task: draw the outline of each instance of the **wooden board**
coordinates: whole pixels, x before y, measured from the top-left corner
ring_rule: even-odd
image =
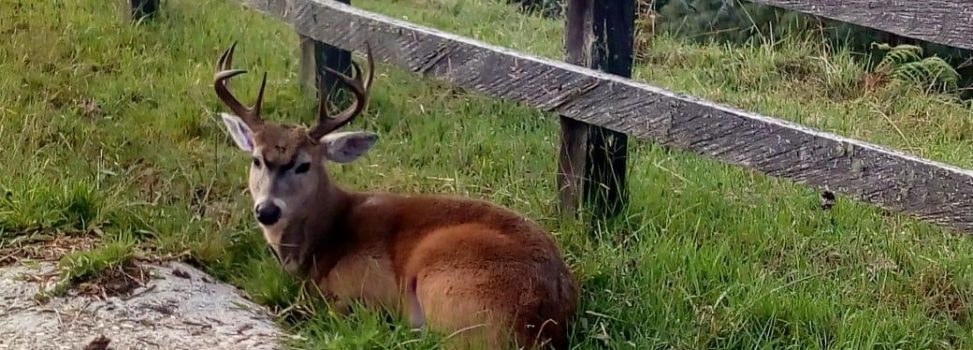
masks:
[[[627,202],[628,192],[626,184],[628,135],[600,126],[590,126],[588,131],[586,176],[592,182],[584,188],[584,196],[590,202],[595,214],[599,216],[616,216]],[[593,35],[590,66],[607,73],[627,78],[631,77],[634,58],[635,13],[636,9],[635,0],[593,0],[591,6],[592,10],[591,29]]]
[[[579,197],[584,199],[587,208],[596,219],[612,217],[618,214],[627,202],[626,174],[627,170],[627,135],[562,116],[560,120],[561,130],[561,143],[557,179],[559,190],[560,208],[563,214],[574,214]],[[626,77],[631,77],[633,58],[635,0],[572,0],[567,3],[565,42],[566,61],[579,66],[592,67],[608,73]]]
[[[797,0],[747,0],[752,2],[792,10],[893,33],[899,35],[965,49],[973,50],[973,1],[967,0]]]
[[[567,63],[541,58],[376,14],[327,0],[240,0],[246,5],[273,15],[291,24],[299,33],[344,49],[362,52],[366,41],[370,42],[377,59],[453,84],[491,96],[519,102],[547,111],[644,139],[691,151],[778,177],[786,178],[855,197],[891,210],[909,213],[917,217],[966,231],[973,231],[973,172],[915,157],[874,145],[729,107]]]
[[[572,217],[577,214],[585,184],[585,165],[588,159],[587,155],[588,133],[590,125],[561,115],[559,119],[560,129],[560,140],[556,183],[558,187],[559,210],[563,217]],[[565,23],[565,60],[572,64],[582,66],[590,66],[593,33],[592,26],[592,0],[570,0],[567,5]]]

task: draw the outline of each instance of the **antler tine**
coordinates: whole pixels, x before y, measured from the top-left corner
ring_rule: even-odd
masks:
[[[366,41],[366,56],[368,64],[368,71],[364,83],[362,80],[360,66],[352,60],[352,67],[356,73],[356,79],[349,77],[326,66],[322,68],[336,77],[346,85],[350,87],[356,98],[353,104],[333,117],[328,115],[326,105],[329,103],[327,93],[322,92],[321,103],[317,125],[311,130],[310,135],[312,138],[317,139],[339,128],[353,120],[366,107],[368,100],[368,96],[373,77],[374,64],[370,46]]]
[[[230,91],[228,87],[228,80],[232,77],[246,73],[246,70],[236,69],[230,69],[233,56],[237,42],[235,40],[231,46],[224,51],[217,63],[216,71],[214,75],[214,88],[217,95],[228,108],[235,114],[244,120],[249,126],[255,127],[263,123],[260,114],[267,78],[267,74],[264,73],[260,89],[258,93],[257,100],[253,108],[249,108],[243,105]]]
[[[366,91],[370,91],[371,85],[373,81],[374,75],[374,65],[373,58],[371,54],[371,50],[370,46],[367,41],[365,44],[366,46],[367,57],[366,58],[368,65],[368,75],[365,81],[365,85],[364,87]]]

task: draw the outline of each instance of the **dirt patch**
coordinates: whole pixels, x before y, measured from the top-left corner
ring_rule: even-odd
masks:
[[[103,114],[103,110],[98,102],[92,98],[86,97],[80,99],[77,103],[82,115],[87,118],[92,118],[99,117]]]
[[[859,81],[859,85],[863,91],[868,93],[872,93],[885,87],[889,82],[888,75],[883,72],[870,72],[865,74],[861,77]]]
[[[931,314],[943,314],[957,322],[964,322],[969,316],[970,310],[967,299],[955,282],[955,278],[952,273],[938,268],[934,268],[930,271],[922,272],[916,288],[919,293],[925,300]]]
[[[84,280],[78,281],[73,281],[73,289],[82,295],[99,296],[106,297],[125,295],[129,295],[137,288],[144,286],[150,277],[147,269],[131,260],[127,260],[117,266],[108,268]]]
[[[776,70],[788,78],[798,81],[807,81],[823,74],[819,63],[815,60],[809,57],[805,57],[789,57],[777,60],[775,63]]]
[[[4,245],[0,245],[0,267],[7,266],[18,262],[37,261],[56,261],[66,254],[74,251],[87,250],[95,247],[98,241],[98,237],[93,233],[87,233],[83,234],[59,234],[47,237],[41,236],[19,241],[11,241]]]

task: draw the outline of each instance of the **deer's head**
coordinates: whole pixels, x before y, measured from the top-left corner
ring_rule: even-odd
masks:
[[[368,67],[367,77],[362,80],[362,71],[357,63],[351,62],[357,78],[352,78],[326,67],[327,71],[338,77],[355,94],[355,101],[346,109],[332,116],[328,110],[328,92],[320,92],[319,111],[316,125],[310,128],[289,124],[267,122],[261,118],[260,113],[266,82],[265,73],[254,107],[246,107],[228,91],[227,80],[247,71],[230,68],[235,47],[235,43],[220,56],[214,78],[215,93],[234,114],[220,113],[227,131],[238,147],[253,156],[249,171],[249,189],[253,200],[255,217],[262,226],[270,227],[290,219],[314,196],[319,193],[318,189],[330,183],[324,164],[328,160],[340,163],[350,162],[367,152],[378,140],[377,134],[362,131],[334,132],[352,120],[365,108],[373,75],[373,64],[370,47],[366,44]]]

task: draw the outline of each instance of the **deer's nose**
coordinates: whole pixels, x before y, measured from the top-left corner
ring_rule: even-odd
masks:
[[[255,208],[255,212],[258,222],[266,226],[272,225],[280,219],[281,215],[281,211],[279,207],[270,201],[266,201],[258,204]]]

